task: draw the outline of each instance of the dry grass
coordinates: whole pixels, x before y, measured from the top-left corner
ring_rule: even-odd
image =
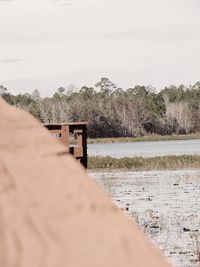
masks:
[[[153,157],[149,158],[137,157],[126,157],[118,159],[107,156],[108,157],[98,157],[100,156],[93,157],[89,157],[89,169],[118,169],[141,170],[162,170],[173,169],[196,168],[200,168],[200,156],[196,155],[192,156],[188,155],[185,155],[181,156],[173,156]]]
[[[104,138],[88,139],[88,143],[90,144],[101,143],[108,143],[127,142],[133,142],[152,141],[158,141],[177,140],[187,140],[196,139],[200,139],[200,133],[194,133],[196,134],[174,135],[163,135],[165,136],[158,135],[151,135],[140,137],[133,137],[115,138]]]

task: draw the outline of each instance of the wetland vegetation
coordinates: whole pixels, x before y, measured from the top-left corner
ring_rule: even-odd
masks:
[[[95,156],[91,157],[89,157],[89,169],[109,169],[132,170],[137,171],[146,170],[151,170],[184,169],[191,169],[200,168],[200,155],[183,155],[181,156],[172,156],[152,157],[148,158],[140,157],[131,157],[117,158],[113,158],[108,156],[104,157]]]
[[[154,134],[137,137],[127,137],[109,138],[94,138],[96,139],[89,138],[88,141],[89,144],[104,143],[116,143],[135,142],[139,142],[150,141],[148,142],[154,141],[158,141],[183,140],[187,140],[200,139],[200,132],[196,132],[198,133],[185,134],[181,134],[177,135],[178,134],[166,135],[162,135]]]

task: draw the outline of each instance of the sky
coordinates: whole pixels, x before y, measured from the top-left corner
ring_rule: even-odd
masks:
[[[7,87],[13,94],[31,92],[35,89],[39,90],[43,96],[50,96],[59,86],[67,87],[71,84],[80,87],[85,85],[92,86],[103,77],[107,77],[119,87],[126,89],[138,85],[151,85],[159,90],[167,85],[176,84],[193,84],[200,80],[200,0],[0,0],[0,85]]]

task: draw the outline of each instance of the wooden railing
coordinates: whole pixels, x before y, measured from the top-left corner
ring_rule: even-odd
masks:
[[[57,138],[66,146],[66,148],[69,152],[71,154],[78,160],[79,160],[82,165],[86,168],[87,168],[87,123],[85,122],[71,122],[69,123],[65,122],[67,123],[55,124],[44,124],[45,127]]]

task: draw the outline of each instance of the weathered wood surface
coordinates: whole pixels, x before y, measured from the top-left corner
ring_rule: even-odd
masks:
[[[76,161],[69,155],[65,155],[65,148],[54,139],[47,130],[42,127],[33,117],[26,113],[10,107],[0,99],[0,267],[109,267],[147,267],[151,266],[158,267],[169,267],[161,253],[153,247],[148,239],[138,230],[137,226],[126,217],[113,205],[111,200],[107,197]]]
[[[53,135],[57,135],[57,137],[70,153],[71,154],[77,159],[78,159],[81,164],[87,169],[87,123],[85,122],[73,122],[75,123],[69,122],[64,122],[66,123],[48,124],[44,124],[44,125]],[[76,133],[75,143],[71,144],[70,143],[70,133],[72,136]]]

